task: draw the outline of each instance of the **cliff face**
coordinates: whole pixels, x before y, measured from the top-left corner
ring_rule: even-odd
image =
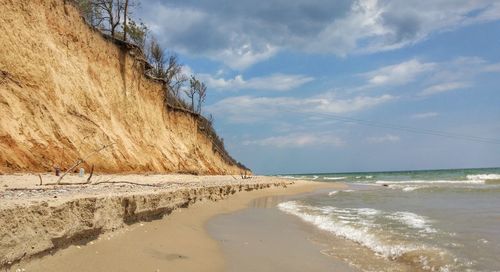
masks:
[[[143,64],[134,57],[133,51],[123,49],[86,25],[76,9],[62,0],[0,0],[0,172],[49,171],[56,164],[66,168],[77,159],[109,143],[116,143],[89,159],[89,163],[95,165],[97,171],[108,172],[193,172],[203,174],[225,174],[242,172],[237,166],[227,162],[220,153],[214,151],[212,140],[199,131],[197,117],[187,112],[165,109],[161,84],[143,76]]]

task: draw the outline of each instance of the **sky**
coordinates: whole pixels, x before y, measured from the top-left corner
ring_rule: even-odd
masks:
[[[209,86],[204,113],[213,114],[216,128],[231,155],[259,174],[313,173],[482,167],[500,166],[500,53],[500,0],[270,0],[264,1],[242,0],[143,0],[135,15],[141,18],[164,47],[178,54],[187,74],[194,74]],[[448,138],[420,133],[429,130],[443,132]],[[462,135],[477,137],[472,140],[463,139]],[[484,138],[493,139],[494,143],[484,143]]]

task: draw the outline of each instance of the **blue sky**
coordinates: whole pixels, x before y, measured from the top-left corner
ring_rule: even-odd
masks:
[[[500,2],[495,0],[421,0],[417,1],[381,0],[297,0],[241,1],[221,0],[200,1],[188,0],[144,0],[136,15],[144,21],[164,47],[177,53],[189,74],[193,73],[207,83],[209,92],[205,112],[214,114],[216,127],[231,154],[256,172],[262,174],[359,171],[500,166],[500,144],[488,144],[460,139],[433,136],[339,121],[339,116],[412,127],[418,130],[428,129],[500,140]]]

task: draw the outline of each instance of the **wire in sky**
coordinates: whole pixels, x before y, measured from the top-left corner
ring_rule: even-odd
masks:
[[[353,123],[368,126],[389,129],[403,131],[417,134],[421,134],[441,137],[464,140],[483,143],[500,145],[500,139],[489,138],[470,135],[459,134],[443,131],[427,129],[417,128],[395,124],[388,123],[369,120],[349,117],[326,113],[314,112],[311,111],[307,112],[302,111],[294,110],[283,109],[282,111],[299,114],[308,115],[318,116],[322,116],[326,118],[335,120],[347,123]]]

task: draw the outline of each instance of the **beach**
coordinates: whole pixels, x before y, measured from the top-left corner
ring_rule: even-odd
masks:
[[[21,269],[29,271],[166,271],[220,271],[225,269],[226,259],[218,242],[208,234],[205,224],[216,215],[234,212],[245,208],[254,200],[264,197],[305,193],[324,188],[341,188],[345,185],[296,180],[288,180],[269,177],[254,177],[247,179],[229,176],[137,175],[100,176],[95,179],[103,181],[113,179],[114,183],[100,183],[96,190],[92,185],[58,186],[50,190],[38,188],[36,176],[19,175],[15,176],[0,176],[3,233],[9,233],[3,241],[5,256],[10,258],[2,262],[13,262],[12,270]],[[79,177],[71,176],[66,182],[78,182]],[[63,208],[70,213],[66,216],[61,215]],[[26,256],[25,249],[32,249],[31,255]],[[128,207],[134,207],[133,213],[124,203],[128,201]],[[26,224],[22,226],[17,224],[24,219]],[[49,181],[50,176],[44,176],[45,181]],[[11,190],[23,188],[30,190]]]
[[[257,176],[245,179],[239,176],[143,175],[104,175],[96,177],[92,184],[76,185],[36,185],[37,176],[25,175],[0,176],[2,254],[4,267],[13,271],[347,271],[494,271],[498,264],[498,200],[500,169],[459,169],[418,171],[291,175],[279,177]],[[79,183],[82,178],[71,174],[66,182]],[[49,182],[55,178],[45,175],[42,180]]]

